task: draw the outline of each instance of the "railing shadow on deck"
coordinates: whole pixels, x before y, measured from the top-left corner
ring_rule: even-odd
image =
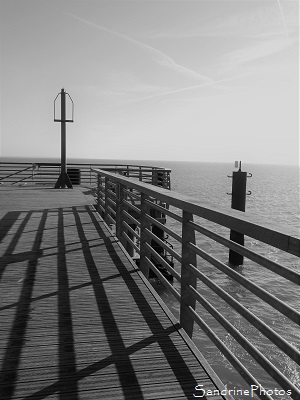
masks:
[[[136,396],[141,399],[144,398],[134,371],[129,355],[155,342],[159,345],[169,363],[169,364],[178,380],[182,385],[182,389],[187,397],[191,395],[191,388],[195,387],[197,383],[181,356],[176,347],[169,337],[170,333],[175,332],[179,327],[175,325],[165,329],[162,325],[145,298],[143,293],[137,285],[132,276],[133,271],[128,271],[114,248],[111,238],[106,236],[90,208],[86,206],[86,212],[88,212],[96,228],[100,238],[104,239],[104,245],[131,294],[136,304],[143,315],[152,333],[152,335],[136,344],[128,351],[113,315],[110,304],[105,292],[101,277],[101,268],[97,267],[91,252],[82,226],[80,222],[80,217],[77,209],[73,208],[75,218],[79,236],[82,243],[85,260],[91,279],[98,308],[109,343],[114,361],[122,384],[123,391],[125,398],[129,400]],[[189,385],[182,384],[182,377],[184,376]],[[114,333],[112,338],[110,334],[111,328]],[[132,384],[128,387],[128,381]]]
[[[98,176],[97,190],[97,209],[108,224],[115,227],[116,235],[125,248],[129,247],[139,254],[139,267],[147,278],[151,269],[180,304],[180,324],[192,338],[195,322],[214,344],[224,355],[246,382],[250,385],[260,386],[260,378],[252,375],[249,369],[224,343],[205,321],[198,308],[210,314],[257,363],[276,382],[287,392],[291,391],[291,398],[300,400],[300,389],[266,357],[263,351],[251,343],[234,325],[227,316],[222,315],[197,288],[197,283],[203,285],[227,305],[233,313],[238,313],[245,321],[258,330],[260,335],[267,339],[294,363],[300,366],[300,350],[257,316],[204,273],[201,268],[197,268],[197,261],[206,262],[238,284],[263,305],[271,308],[295,325],[300,325],[300,312],[281,300],[279,296],[269,292],[258,283],[246,278],[240,273],[222,260],[218,259],[205,249],[199,240],[199,236],[207,238],[217,245],[235,251],[262,268],[274,274],[275,280],[285,278],[287,284],[292,285],[299,291],[300,274],[294,270],[271,260],[253,249],[242,246],[227,238],[224,229],[231,229],[247,236],[264,245],[272,246],[290,256],[300,257],[300,239],[294,237],[287,231],[262,223],[259,219],[234,210],[222,210],[201,204],[195,199],[113,174],[104,170],[94,169],[94,173]],[[152,231],[154,225],[178,243],[181,253],[171,248]],[[166,254],[175,258],[179,264],[181,272],[172,268],[166,257],[162,257],[154,248],[153,241],[164,250]],[[163,275],[157,267],[158,262],[173,276],[180,288],[179,292]],[[180,226],[181,235],[160,221],[167,217]],[[200,219],[221,228],[221,233],[198,222]],[[271,397],[262,390],[258,396],[263,399]]]
[[[0,379],[0,398],[10,399],[13,395],[14,387],[17,377],[17,373],[20,357],[25,341],[25,334],[30,312],[30,306],[38,260],[41,255],[41,240],[47,216],[47,210],[44,210],[42,213],[38,227],[37,227],[35,239],[33,243],[31,251],[26,252],[19,254],[15,254],[15,248],[28,222],[35,212],[30,210],[25,216],[18,228],[1,260],[2,265],[1,270],[0,282],[5,269],[10,263],[14,263],[16,260],[21,261],[27,261],[27,266],[19,300],[16,305],[16,310],[6,347],[1,368]],[[11,215],[19,216],[20,213],[10,213],[3,217],[1,222],[11,218]],[[16,221],[16,217],[15,219],[10,221]],[[14,226],[11,223],[10,227]]]
[[[179,324],[163,327],[131,275],[136,273],[136,269],[126,270],[114,247],[115,237],[107,237],[94,214],[94,210],[89,207],[77,206],[79,207],[38,210],[23,212],[2,258],[2,272],[17,261],[27,262],[18,301],[0,308],[0,310],[11,310],[15,312],[8,336],[7,344],[0,371],[0,398],[4,400],[12,399],[18,382],[18,371],[23,350],[26,345],[26,334],[33,304],[42,299],[57,297],[58,303],[58,366],[58,380],[47,386],[47,375],[45,381],[46,386],[22,398],[27,399],[43,399],[52,394],[59,393],[60,399],[69,399],[72,391],[72,399],[77,399],[79,391],[78,386],[79,381],[110,365],[115,364],[125,400],[131,400],[135,396],[142,400],[144,397],[130,359],[131,355],[154,343],[159,345],[187,397],[191,395],[191,389],[198,385],[169,335],[179,330]],[[110,349],[112,354],[100,360],[78,370],[76,364],[76,348],[74,342],[73,313],[70,296],[72,291],[87,286],[92,287],[98,310]],[[149,327],[151,334],[130,346],[126,346],[114,317],[103,283],[120,276],[124,278],[126,285]],[[33,298],[33,293],[36,288],[36,278],[37,270],[43,263],[43,258],[51,255],[56,262],[57,291],[52,290]],[[66,256],[71,253],[81,251],[85,262],[84,267],[88,271],[89,281],[70,287],[70,277],[67,267]],[[101,267],[95,263],[91,250],[94,246],[101,247],[107,251],[117,269],[111,276],[101,277]],[[96,228],[101,242],[91,243],[86,236],[84,223],[81,219],[81,214],[88,214],[92,223]],[[30,250],[20,254],[16,253],[17,245],[33,218],[35,229],[30,224],[30,230],[33,235],[32,242],[27,244]],[[68,249],[66,245],[66,230],[71,226],[65,223],[65,212],[68,212],[68,220],[73,219],[72,224],[78,239],[72,243],[73,249]],[[13,227],[21,213],[8,213],[1,222],[5,221],[4,228],[0,235],[4,238],[9,229]],[[43,236],[47,230],[52,230],[53,244],[43,243]],[[57,219],[57,227],[46,228],[46,226],[50,214]]]

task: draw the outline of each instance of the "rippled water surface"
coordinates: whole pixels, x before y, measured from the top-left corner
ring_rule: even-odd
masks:
[[[299,183],[299,171],[298,167],[266,165],[244,165],[241,170],[253,173],[252,177],[247,179],[247,190],[252,191],[246,201],[246,214],[258,216],[262,223],[270,224],[275,229],[282,230],[300,238]],[[164,166],[172,169],[171,178],[172,190],[190,195],[205,205],[231,208],[231,196],[226,193],[231,191],[231,178],[227,177],[234,169],[231,165],[212,163],[164,163]],[[227,292],[297,348],[300,349],[300,329],[297,325],[263,302],[249,291],[219,270],[202,260],[198,259],[198,268]],[[198,289],[218,311],[222,314],[284,374],[297,386],[300,387],[300,367],[276,347],[242,317],[233,311],[229,305],[219,298],[205,285],[200,283]],[[288,304],[300,313],[300,287],[278,276],[249,260],[245,259],[243,265],[236,268],[238,272]],[[230,364],[200,329],[196,328],[193,338],[198,347],[224,382],[231,388],[248,389],[247,385]],[[197,309],[203,318],[218,334],[227,347],[244,363],[263,386],[269,389],[281,387],[273,381],[221,326],[199,305]],[[274,261],[300,272],[300,263],[298,258],[283,252],[270,246],[264,245],[253,239],[245,237],[245,245]],[[228,250],[199,234],[197,242],[204,250],[228,265]],[[177,302],[160,284],[156,283],[162,297],[177,316],[179,309]],[[213,224],[199,219],[203,225],[229,237],[229,232],[224,228],[215,228]],[[180,235],[180,224],[169,219],[167,225]],[[180,253],[180,245],[169,239],[174,244],[174,249]],[[273,396],[277,399],[291,398],[287,396]],[[175,281],[174,286],[179,290],[179,286]],[[175,268],[179,270],[179,265],[175,262]],[[237,400],[244,397],[234,396]]]

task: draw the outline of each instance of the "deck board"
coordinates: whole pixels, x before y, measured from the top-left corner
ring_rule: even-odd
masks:
[[[166,309],[137,268],[129,259],[116,239],[92,207],[90,197],[84,195],[82,188],[59,190],[46,188],[0,187],[1,210],[0,215],[0,358],[1,364],[0,399],[58,399],[62,400],[117,399],[133,400],[152,399],[192,399],[195,385],[202,383],[208,389],[215,389],[220,382],[185,338],[179,325]],[[226,397],[216,396],[211,398],[217,400]]]

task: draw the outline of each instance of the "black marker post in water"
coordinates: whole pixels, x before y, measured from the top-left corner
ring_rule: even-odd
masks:
[[[72,100],[69,94],[62,89],[60,93],[56,97],[54,101],[54,122],[61,122],[61,172],[59,177],[55,185],[55,188],[65,188],[66,185],[69,188],[73,188],[72,184],[69,177],[67,173],[66,164],[66,122],[73,122],[74,105]],[[68,95],[72,103],[72,119],[66,119],[66,94]],[[60,119],[55,119],[55,103],[59,95],[61,98],[61,112]]]
[[[247,176],[247,172],[241,172],[241,162],[236,161],[234,166],[239,168],[238,171],[233,172],[232,177],[232,194],[231,208],[234,209],[245,212],[246,198],[246,194],[250,194],[252,192],[246,193],[246,187],[247,177],[251,177],[252,175]],[[229,263],[233,266],[243,265],[243,255],[239,254],[231,249],[229,251]],[[230,230],[230,240],[231,240],[243,246],[244,246],[244,234],[233,230]]]

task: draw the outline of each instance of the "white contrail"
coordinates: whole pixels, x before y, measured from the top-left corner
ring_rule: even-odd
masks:
[[[281,5],[280,0],[277,0],[279,8],[282,18],[283,23],[286,36],[289,37],[288,29],[284,13]]]
[[[233,77],[221,79],[216,81],[204,83],[200,84],[172,90],[140,98],[140,99],[133,100],[127,103],[133,103],[140,102],[148,100],[165,96],[171,95],[188,91],[196,90],[196,89],[205,87],[214,86],[217,88],[219,83],[222,83],[235,80],[240,79],[247,76],[252,75],[252,73],[247,73],[239,75]]]
[[[155,60],[159,64],[164,67],[175,71],[184,75],[201,81],[207,83],[214,83],[213,79],[206,76],[200,74],[195,71],[176,63],[172,58],[161,51],[146,44],[121,33],[112,30],[94,23],[71,13],[66,13],[70,16],[93,27],[101,30],[123,39],[130,42],[135,45],[147,51]]]

